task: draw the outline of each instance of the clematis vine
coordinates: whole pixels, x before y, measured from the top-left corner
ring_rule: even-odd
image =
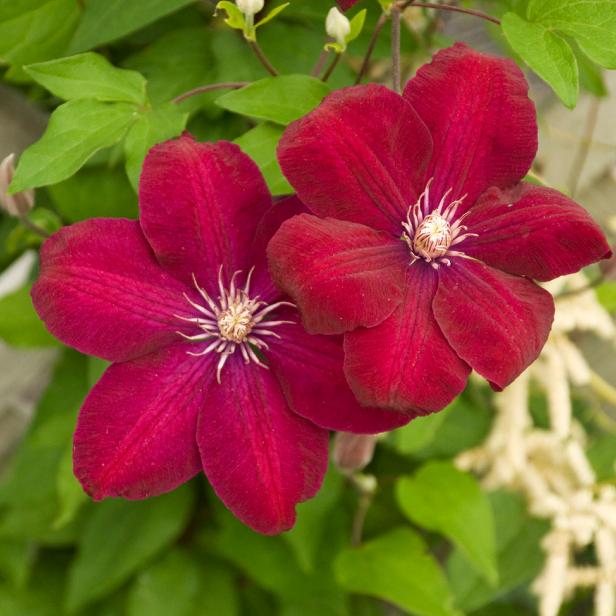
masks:
[[[308,332],[344,335],[344,370],[350,386],[361,403],[415,414],[439,411],[462,391],[472,368],[486,379],[496,391],[505,387],[536,359],[550,331],[554,312],[552,297],[535,283],[571,273],[611,255],[603,233],[583,208],[555,190],[523,182],[537,151],[536,115],[523,74],[513,62],[477,53],[461,43],[437,53],[432,62],[420,69],[400,96],[380,85],[355,86],[331,94],[316,110],[287,128],[277,152],[284,173],[310,211],[284,222],[268,247],[272,277],[299,307]]]
[[[281,222],[304,208],[294,197],[274,205],[257,166],[232,143],[204,144],[187,135],[152,148],[145,161],[140,182],[140,220],[92,219],[64,228],[44,243],[41,253],[41,272],[32,292],[34,305],[52,334],[80,351],[114,362],[89,394],[81,409],[74,441],[74,472],[92,498],[118,497],[140,499],[172,490],[203,470],[218,496],[240,519],[257,531],[272,534],[291,528],[295,520],[295,505],[317,493],[327,466],[329,429],[371,433],[392,429],[409,421],[404,414],[360,407],[344,380],[341,340],[306,334],[293,305],[275,288],[266,268],[265,246]]]

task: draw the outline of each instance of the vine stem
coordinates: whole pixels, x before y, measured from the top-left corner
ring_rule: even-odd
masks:
[[[370,64],[371,58],[375,48],[379,36],[389,17],[386,13],[382,13],[374,28],[362,65],[355,81],[355,85],[359,84],[367,72]]]
[[[197,87],[183,93],[171,100],[172,103],[177,104],[193,96],[212,91],[222,89],[239,89],[246,86],[250,82],[220,82],[222,83],[208,84]]]
[[[584,134],[577,151],[571,170],[569,184],[569,190],[571,197],[575,197],[578,189],[580,179],[588,157],[593,137],[597,124],[600,106],[600,100],[597,98],[593,98],[590,103],[584,129]]]
[[[35,234],[42,238],[47,239],[51,234],[41,227],[32,221],[26,216],[19,216],[18,218],[22,225]]]
[[[500,26],[501,22],[500,20],[479,10],[471,9],[449,5],[445,5],[428,2],[417,2],[413,0],[408,0],[398,5],[399,10],[403,10],[411,5],[416,7],[433,9],[447,11],[456,12],[473,16],[483,19]]]
[[[281,73],[274,67],[256,41],[247,41],[251,49],[257,58],[268,72],[273,76],[277,76]]]
[[[400,41],[401,19],[401,9],[396,5],[392,5],[390,14],[391,16],[391,44],[392,66],[392,74],[393,88],[396,93],[401,94],[401,77],[400,54]]]
[[[321,52],[310,74],[313,77],[317,77],[322,71],[330,52],[324,48]]]
[[[595,372],[591,370],[591,376],[590,385],[591,389],[605,401],[616,407],[616,389]]]
[[[328,81],[329,78],[333,72],[337,65],[340,59],[341,55],[340,53],[335,53],[333,58],[332,61],[324,74],[322,78],[323,83],[324,82]]]

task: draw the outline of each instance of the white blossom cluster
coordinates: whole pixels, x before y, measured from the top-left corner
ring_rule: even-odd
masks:
[[[589,331],[603,338],[615,340],[616,330],[610,317],[597,301],[593,290],[583,290],[587,283],[583,275],[577,274],[545,285],[555,295],[565,292],[556,302],[556,315],[552,333],[538,360],[509,387],[494,398],[497,414],[490,433],[482,445],[462,453],[455,462],[461,469],[478,472],[486,489],[503,488],[523,493],[533,516],[550,519],[551,529],[543,539],[542,546],[546,556],[544,568],[533,584],[533,590],[539,598],[539,616],[556,616],[565,600],[579,587],[595,588],[595,616],[616,616],[616,488],[598,483],[585,452],[586,433],[572,415],[571,387],[592,386],[596,377],[579,350],[568,336],[574,331]],[[537,385],[546,395],[549,417],[549,429],[541,429],[532,422],[529,397],[531,383]],[[591,566],[576,565],[576,553],[592,545],[597,563]]]

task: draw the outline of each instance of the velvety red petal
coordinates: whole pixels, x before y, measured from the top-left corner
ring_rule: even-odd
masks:
[[[283,172],[296,190],[300,199],[316,214],[357,222],[379,229],[388,230],[398,235],[408,207],[416,201],[431,149],[431,139],[425,126],[405,100],[384,86],[371,84],[342,89],[328,96],[321,105],[308,115],[290,125],[285,132],[278,147],[278,156]]]
[[[513,61],[479,53],[460,43],[436,53],[432,62],[419,69],[416,76],[406,85],[404,95],[429,127],[434,143],[434,152],[425,177],[434,178],[431,191],[435,205],[448,188],[452,188],[452,199],[467,196],[460,210],[468,209],[489,186],[508,187],[524,177],[531,165],[537,150],[537,130],[535,109],[527,94],[528,86],[523,74]]]
[[[267,534],[275,534],[291,528],[295,521],[295,505],[318,492],[327,467],[328,449],[328,433],[290,411],[277,379],[269,370],[255,365],[245,365],[240,357],[232,356],[223,369],[220,385],[211,387],[199,418],[198,441],[205,472],[215,491],[228,508],[241,520],[256,531]]]
[[[470,232],[478,233],[478,237],[470,237],[455,248],[494,267],[513,274],[521,275],[544,281],[575,272],[586,266],[610,255],[610,248],[601,229],[581,206],[557,191],[529,184],[522,184],[510,190],[491,189],[484,194],[465,220]]]
[[[391,430],[406,424],[410,419],[408,415],[382,409],[362,407],[351,392],[343,372],[343,353],[341,337],[310,335],[298,324],[285,324],[276,327],[276,332],[282,338],[270,340],[270,348],[266,353],[267,362],[278,379],[289,404],[294,411],[318,425],[329,430],[374,434]],[[280,312],[279,319],[298,320],[296,311],[289,309]]]
[[[219,267],[223,264],[227,277],[237,270],[248,270],[251,266],[249,255],[252,242],[258,223],[271,204],[271,197],[256,164],[235,145],[227,142],[199,143],[187,134],[177,139],[153,147],[145,160],[140,182],[140,219],[143,230],[161,265],[180,279],[190,283],[193,272],[202,287],[209,292],[215,292]]]
[[[174,315],[186,313],[187,303],[182,294],[189,289],[161,269],[142,233],[137,222],[120,219],[92,219],[63,228],[47,240],[41,250],[41,268],[39,277],[32,290],[33,305],[51,332],[62,341],[84,353],[95,355],[111,361],[124,361],[147,353],[178,340],[177,330],[182,324]]]
[[[387,234],[359,224],[330,218],[322,219],[303,213],[283,223],[268,246],[270,272],[276,284],[293,298],[302,313],[303,323],[310,333],[334,334],[350,330],[360,325],[368,327],[378,324],[387,317],[401,300],[405,269],[408,262],[408,255],[403,243]]]
[[[444,336],[434,318],[431,305],[437,286],[437,274],[430,266],[419,262],[409,268],[406,291],[402,302],[390,317],[378,326],[368,329],[359,329],[345,334],[344,343],[345,359],[344,368],[347,379],[354,393],[362,404],[380,406],[419,415],[441,410],[455,398],[465,387],[470,368],[454,351]]]
[[[551,295],[527,279],[502,272],[479,262],[456,258],[452,266],[439,268],[439,282],[433,305],[435,317],[447,339],[461,358],[480,374],[490,381],[495,389],[502,389],[514,380],[537,358],[548,337],[554,316],[554,305]]]
[[[197,414],[203,403],[204,395],[213,379],[212,359],[187,356],[190,345],[179,344],[130,362],[111,365],[88,396],[80,413],[74,443],[74,471],[84,488],[93,498],[118,497],[141,499],[169,491],[193,477],[202,468],[196,442]]]
[[[353,6],[359,1],[357,0],[336,0],[336,1],[342,10],[346,11],[347,10]]]

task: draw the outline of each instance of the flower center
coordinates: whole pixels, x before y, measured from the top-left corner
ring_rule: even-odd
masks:
[[[197,334],[189,335],[182,332],[176,332],[183,338],[192,342],[203,344],[204,348],[196,352],[187,352],[194,356],[203,356],[214,352],[221,355],[217,365],[217,380],[220,384],[221,372],[229,356],[239,350],[246,364],[253,363],[268,369],[258,354],[270,347],[264,339],[270,336],[280,338],[279,334],[272,330],[276,327],[293,321],[271,320],[271,313],[283,305],[295,307],[290,303],[285,301],[269,304],[260,300],[258,296],[250,297],[250,281],[254,268],[250,270],[243,288],[237,288],[236,281],[241,272],[235,272],[227,288],[223,283],[221,265],[218,278],[218,286],[220,293],[216,302],[199,284],[193,274],[193,280],[195,287],[206,304],[201,304],[192,300],[185,293],[185,298],[192,308],[197,311],[197,316],[175,316],[183,321],[193,324],[197,329]]]
[[[431,179],[416,203],[408,208],[406,220],[402,222],[403,232],[400,239],[408,245],[411,255],[411,264],[420,259],[430,263],[433,268],[437,269],[442,265],[451,266],[451,257],[467,257],[464,253],[451,248],[469,237],[478,235],[473,233],[465,233],[467,227],[461,223],[466,215],[456,218],[457,211],[465,196],[453,201],[446,205],[451,189],[444,194],[437,207],[433,211],[430,205],[430,191]]]
[[[452,233],[451,226],[447,220],[437,213],[427,215],[415,231],[413,242],[413,248],[414,252],[422,257],[432,259],[445,255],[452,241]]]

